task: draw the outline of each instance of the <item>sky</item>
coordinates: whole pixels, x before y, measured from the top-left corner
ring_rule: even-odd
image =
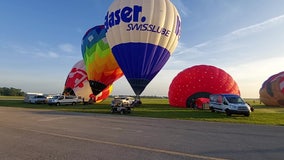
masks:
[[[215,66],[230,74],[237,83],[243,98],[258,98],[261,85],[269,76],[284,71],[284,0],[176,0],[171,0],[176,7],[181,17],[181,36],[177,47],[164,67],[149,84],[141,95],[154,96],[167,96],[170,84],[177,74],[187,68],[202,64]],[[12,87],[21,89],[25,92],[58,93],[62,93],[67,76],[74,64],[82,59],[81,46],[82,37],[88,29],[104,23],[104,17],[113,0],[71,0],[67,1],[49,0],[1,0],[0,5],[0,83],[0,87]],[[122,77],[113,84],[112,95],[135,95],[125,77]]]

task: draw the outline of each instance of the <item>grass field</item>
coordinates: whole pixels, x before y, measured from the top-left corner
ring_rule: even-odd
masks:
[[[185,120],[208,121],[216,122],[237,123],[255,124],[274,125],[279,125],[284,126],[284,107],[271,107],[260,104],[259,100],[251,99],[245,100],[250,103],[255,109],[248,118],[242,115],[237,115],[227,116],[223,113],[213,113],[208,110],[195,110],[187,108],[176,108],[169,106],[168,99],[156,98],[141,98],[143,103],[141,106],[134,108],[132,114],[122,115],[116,114],[119,116],[133,116],[146,117],[163,118],[180,119]],[[50,106],[46,104],[29,104],[23,102],[23,97],[8,97],[0,96],[0,106],[13,107],[29,108],[40,109],[48,109],[64,111],[73,112],[84,112],[93,113],[110,114],[110,103],[112,99],[110,97],[101,103],[92,105],[86,105],[78,104],[74,106]]]

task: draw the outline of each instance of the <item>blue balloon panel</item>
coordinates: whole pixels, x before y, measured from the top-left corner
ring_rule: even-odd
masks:
[[[130,42],[132,43],[125,43],[114,46],[112,49],[113,54],[116,60],[134,91],[136,95],[140,95],[148,84],[156,75],[162,68],[170,57],[170,52],[166,49],[162,47],[156,45],[144,43],[136,43]]]

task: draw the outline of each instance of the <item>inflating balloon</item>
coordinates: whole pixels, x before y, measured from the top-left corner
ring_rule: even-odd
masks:
[[[170,56],[176,48],[180,34],[181,20],[176,8],[169,0],[154,0],[150,1],[134,0],[116,0],[110,6],[105,17],[105,26],[107,30],[106,35],[114,56],[136,95],[139,96],[148,84],[162,68],[168,60]]]
[[[284,72],[280,72],[280,73],[270,76],[267,80],[263,82],[262,86],[259,91],[260,99],[260,101],[269,106],[284,106]]]
[[[81,60],[75,64],[72,68],[66,79],[63,93],[69,95],[78,96],[82,98],[87,101],[91,98],[97,103],[98,103],[104,100],[109,96],[112,91],[112,85],[109,86],[97,95],[93,95],[87,76],[87,74],[85,68],[84,62],[85,61]]]
[[[96,95],[93,95],[93,99],[95,99],[95,103],[99,103],[108,98],[112,91],[113,87],[113,85],[110,85],[108,86],[101,92],[95,96]]]
[[[240,92],[237,84],[230,75],[223,70],[219,68],[213,66],[207,65],[197,65],[186,69],[180,72],[172,81],[170,85],[168,94],[169,100],[169,105],[177,107],[188,107],[192,104],[193,100],[199,100],[205,102],[207,100],[199,98],[209,98],[210,93],[211,94],[228,93],[240,95]]]
[[[106,31],[103,24],[99,26],[96,26],[88,30],[85,34],[83,38],[81,47],[83,58],[85,64],[89,82],[93,93],[95,95],[99,94],[102,91],[108,86],[123,75],[123,73],[117,63],[112,53],[106,38]]]

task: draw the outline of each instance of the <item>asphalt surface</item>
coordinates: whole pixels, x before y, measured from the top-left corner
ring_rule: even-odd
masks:
[[[284,127],[278,126],[250,125],[192,121],[134,117],[124,115],[98,114],[75,113],[46,110],[0,107],[0,159],[3,160],[108,160],[197,160],[217,160],[230,159],[239,160],[248,159],[252,160],[283,159],[284,153]]]

